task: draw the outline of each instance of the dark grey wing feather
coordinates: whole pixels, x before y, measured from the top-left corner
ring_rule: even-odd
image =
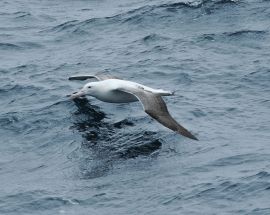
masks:
[[[70,80],[81,80],[81,81],[94,78],[97,79],[97,77],[92,75],[80,75],[76,76],[71,76],[67,79]]]
[[[166,127],[174,131],[179,133],[184,136],[195,140],[199,140],[186,129],[175,121],[172,117],[168,111],[166,104],[162,98],[161,96],[152,93],[147,91],[139,90],[132,90],[132,93],[130,90],[130,93],[134,94],[141,102],[143,104],[145,112],[151,116],[153,118]]]
[[[99,72],[94,75],[83,75],[73,76],[69,77],[69,80],[85,80],[94,78],[98,80],[99,81],[101,81],[109,79],[120,79],[118,78],[117,77],[112,75],[108,72],[102,72],[104,71],[100,72]]]

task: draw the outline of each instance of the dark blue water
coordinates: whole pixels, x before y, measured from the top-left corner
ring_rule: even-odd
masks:
[[[190,1],[186,2],[152,0],[130,1],[64,1],[2,0],[0,4],[0,193],[0,214],[161,214],[270,214],[270,12],[270,2],[266,0],[245,1],[219,0]],[[71,82],[67,80],[68,76],[80,73],[93,73],[106,70],[117,76],[157,88],[176,90],[176,96],[165,99],[173,116],[201,140],[196,142],[173,133],[147,116],[139,103],[127,104],[107,104],[91,98],[72,101],[65,96],[81,87],[85,82]]]

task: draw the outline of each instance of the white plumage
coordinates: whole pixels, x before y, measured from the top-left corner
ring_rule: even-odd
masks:
[[[92,96],[100,100],[105,102],[116,103],[128,103],[137,101],[141,102],[146,113],[155,119],[166,127],[191,139],[199,140],[186,129],[176,122],[169,113],[166,105],[161,96],[169,96],[175,93],[161,89],[154,89],[149,87],[132,81],[122,80],[107,73],[99,73],[95,75],[87,75],[73,76],[68,79],[71,80],[85,80],[91,78],[95,78],[99,81],[95,82],[90,82],[85,85],[80,91],[72,94],[71,97],[73,99],[83,96],[88,95]]]

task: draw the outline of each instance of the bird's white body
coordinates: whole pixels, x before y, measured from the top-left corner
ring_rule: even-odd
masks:
[[[161,89],[154,89],[141,84],[135,82],[117,79],[108,79],[103,81],[95,82],[89,82],[91,83],[85,85],[83,89],[80,91],[84,93],[84,94],[88,94],[102,101],[112,103],[128,103],[138,101],[137,97],[129,93],[127,93],[123,91],[117,90],[120,89],[134,89],[139,88],[157,95],[166,96],[174,94],[170,91],[166,91]]]
[[[92,82],[88,83],[78,92],[72,94],[71,97],[73,99],[83,96],[88,95],[92,96],[100,100],[105,102],[116,103],[127,103],[131,102],[140,101],[143,106],[145,112],[153,118],[162,124],[166,127],[185,136],[195,140],[199,140],[182,126],[174,119],[172,117],[168,111],[166,104],[162,98],[162,96],[169,96],[174,94],[173,92],[160,89],[154,89],[149,87],[132,81],[122,80],[108,74],[100,73],[95,74],[97,75],[83,75],[70,77],[69,80],[85,80],[89,78],[96,78],[99,82]]]

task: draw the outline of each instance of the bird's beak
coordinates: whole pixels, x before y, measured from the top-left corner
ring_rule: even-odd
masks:
[[[71,99],[74,99],[80,97],[85,96],[85,92],[81,90],[80,91],[72,93],[70,96]]]

